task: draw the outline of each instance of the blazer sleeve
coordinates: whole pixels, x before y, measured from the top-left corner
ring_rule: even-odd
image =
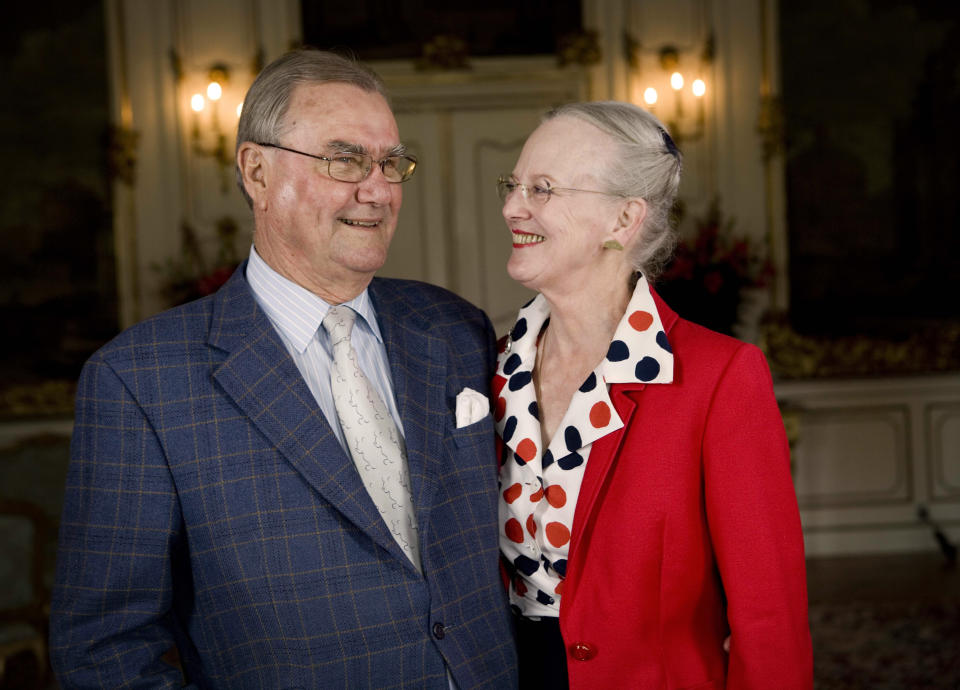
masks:
[[[141,407],[110,365],[95,356],[84,368],[78,384],[70,462],[65,489],[57,567],[51,607],[50,648],[52,666],[63,688],[118,687],[137,684],[133,681],[149,677],[151,687],[183,687],[181,671],[161,659],[173,647],[171,562],[179,545],[180,521],[176,494],[161,447]]]
[[[752,345],[743,345],[734,353],[719,382],[710,405],[703,442],[705,497],[708,522],[727,602],[727,615],[731,636],[727,690],[749,688],[808,689],[812,687],[812,654],[808,620],[804,552],[799,514],[789,466],[789,451],[768,368],[762,353]]]

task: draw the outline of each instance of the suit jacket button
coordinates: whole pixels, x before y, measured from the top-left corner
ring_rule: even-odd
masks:
[[[570,653],[573,658],[579,661],[587,661],[595,657],[597,653],[595,647],[587,643],[579,642],[574,644],[570,645]]]
[[[445,628],[443,624],[439,622],[435,622],[432,628],[434,637],[439,640],[445,638]]]

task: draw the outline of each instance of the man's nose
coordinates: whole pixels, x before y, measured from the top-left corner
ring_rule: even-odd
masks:
[[[359,201],[365,203],[386,204],[390,201],[392,194],[391,188],[393,185],[387,181],[379,165],[374,164],[368,176],[358,184],[357,197]]]

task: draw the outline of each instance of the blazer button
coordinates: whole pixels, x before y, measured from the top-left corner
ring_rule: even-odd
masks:
[[[440,622],[435,622],[432,628],[434,637],[439,640],[443,639],[445,636],[445,629],[444,625]]]
[[[570,653],[573,658],[579,661],[588,661],[595,657],[597,653],[595,647],[587,643],[581,642],[570,645]]]

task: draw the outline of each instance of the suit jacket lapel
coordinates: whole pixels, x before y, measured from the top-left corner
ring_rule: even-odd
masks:
[[[212,374],[224,391],[267,439],[321,496],[348,519],[382,546],[409,563],[390,533],[362,483],[352,460],[344,451],[276,331],[253,297],[244,275],[245,263],[216,295],[208,344],[226,352],[226,359]]]
[[[637,406],[637,399],[648,384],[640,383],[612,384],[610,392],[611,401],[623,423],[623,427],[612,433],[598,439],[593,444],[585,471],[577,503],[571,535],[570,558],[572,565],[570,572],[582,572],[582,559],[586,558],[586,552],[580,550],[580,545],[589,541],[593,514],[596,509],[601,490],[619,455],[626,433],[630,429]],[[664,331],[668,336],[679,317],[655,292],[651,290]],[[674,352],[674,381],[679,380],[679,361]],[[572,598],[576,591],[576,587],[572,587],[566,598]]]
[[[369,288],[386,348],[397,402],[402,421],[415,506],[422,539],[428,524],[429,510],[438,487],[437,479],[443,454],[442,441],[447,415],[454,412],[448,408],[445,391],[447,353],[445,341],[429,334],[430,324],[404,294],[390,281],[375,278]]]

